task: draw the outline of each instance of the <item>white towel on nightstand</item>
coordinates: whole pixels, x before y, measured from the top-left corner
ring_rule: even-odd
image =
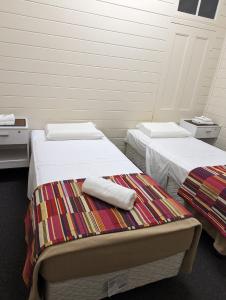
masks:
[[[9,115],[4,114],[0,114],[0,125],[14,125],[15,123],[15,118],[14,114],[7,114]]]

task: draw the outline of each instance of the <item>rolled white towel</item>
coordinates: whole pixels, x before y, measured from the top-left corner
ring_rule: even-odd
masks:
[[[0,125],[14,125],[15,123],[15,118],[14,114],[10,114],[6,115],[4,114],[0,114]]]
[[[101,178],[91,177],[85,180],[82,186],[82,191],[92,196],[102,200],[114,206],[121,208],[125,210],[130,210],[133,208],[136,197],[136,192],[132,189],[127,188],[112,182],[112,181]]]

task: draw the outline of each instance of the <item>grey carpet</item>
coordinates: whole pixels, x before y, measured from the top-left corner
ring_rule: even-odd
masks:
[[[17,169],[12,170],[0,170],[0,300],[26,300],[28,294],[22,280],[21,274],[25,257],[26,249],[24,239],[24,231],[23,220],[28,202],[26,199],[27,179],[27,169]],[[192,274],[180,275],[172,279],[168,279],[158,282],[112,297],[113,300],[123,300],[127,299],[142,300],[148,299],[155,300],[167,299],[180,300],[226,300],[226,258],[221,257],[216,254],[212,246],[212,240],[207,234],[203,233],[199,245],[198,252]]]

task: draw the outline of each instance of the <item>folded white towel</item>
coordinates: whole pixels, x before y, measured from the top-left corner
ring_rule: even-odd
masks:
[[[14,125],[15,123],[15,118],[14,114],[10,114],[6,115],[4,114],[0,114],[0,125]]]
[[[200,120],[208,122],[212,122],[212,119],[209,118],[204,116],[199,116],[201,117],[196,116],[195,118]]]
[[[208,125],[212,125],[215,123],[212,121],[213,120],[204,116],[197,117],[196,115],[196,117],[192,119],[192,122],[196,124]]]
[[[13,121],[0,121],[0,126],[11,126],[15,124],[15,122]]]
[[[214,123],[215,122],[210,122],[198,120],[196,119],[192,119],[192,122],[199,125],[213,125]]]
[[[71,123],[51,124],[47,124],[45,130],[47,139],[50,140],[87,140],[100,139],[104,137],[103,133],[99,130],[97,130],[93,123],[89,122],[85,123]]]
[[[133,190],[122,186],[112,182],[112,181],[101,178],[91,177],[85,180],[82,186],[82,191],[92,196],[102,200],[114,206],[121,208],[125,210],[130,210],[133,208],[136,197],[136,192]]]

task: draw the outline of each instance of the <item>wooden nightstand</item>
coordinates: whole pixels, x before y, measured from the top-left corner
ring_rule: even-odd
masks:
[[[0,126],[0,169],[14,168],[27,167],[29,166],[29,137],[28,122],[26,118],[19,118],[15,120],[15,125],[9,126]]]
[[[186,129],[192,133],[192,136],[196,138],[212,144],[217,138],[219,134],[221,128],[218,124],[208,125],[195,124],[190,120],[181,120],[180,122],[180,126]]]

